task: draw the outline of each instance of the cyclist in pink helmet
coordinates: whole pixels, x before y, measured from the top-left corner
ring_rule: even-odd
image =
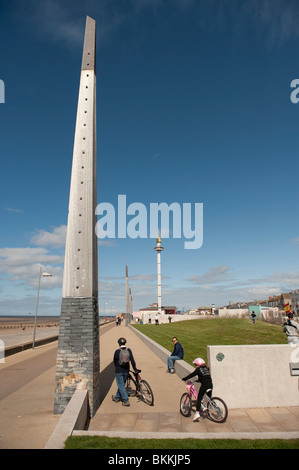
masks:
[[[193,361],[193,365],[194,364],[198,367],[205,365],[205,361],[201,358],[197,358]]]
[[[200,389],[198,393],[196,408],[196,412],[193,421],[198,421],[200,417],[201,401],[204,395],[208,389],[211,389],[207,393],[208,396],[211,397],[213,386],[212,380],[209,369],[205,362],[202,358],[196,358],[192,363],[195,364],[196,368],[192,373],[181,379],[185,381],[193,377],[198,376],[198,380],[197,381],[201,383]]]

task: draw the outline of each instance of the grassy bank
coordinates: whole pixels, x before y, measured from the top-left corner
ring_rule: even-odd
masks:
[[[173,349],[172,337],[176,336],[184,348],[185,354],[184,360],[192,365],[192,360],[196,357],[201,357],[207,360],[207,345],[244,345],[267,344],[286,344],[286,336],[281,326],[258,321],[253,325],[250,319],[236,319],[212,318],[210,319],[188,320],[169,324],[153,325],[132,325],[138,330],[171,352]]]
[[[111,438],[103,436],[88,436],[84,437],[80,436],[75,436],[67,439],[64,449],[115,449],[153,450],[151,449],[168,451],[172,449],[196,450],[205,449],[273,449],[299,449],[299,440],[265,439],[252,440],[248,439],[158,439],[131,439]]]

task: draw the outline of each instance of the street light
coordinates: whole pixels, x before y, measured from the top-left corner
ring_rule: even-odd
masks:
[[[40,283],[41,277],[50,277],[53,275],[45,272],[43,274],[42,272],[42,268],[40,268],[39,277],[38,288],[37,299],[35,316],[34,329],[33,336],[33,340],[32,349],[36,348],[35,347],[36,326],[37,321],[37,317],[38,307],[39,297]]]

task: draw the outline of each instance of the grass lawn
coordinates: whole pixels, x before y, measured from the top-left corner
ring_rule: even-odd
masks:
[[[290,440],[272,439],[266,440],[262,439],[254,440],[240,439],[242,440],[232,439],[139,439],[111,438],[103,436],[74,436],[68,438],[65,445],[65,449],[102,449],[117,450],[124,449],[128,450],[132,449],[145,451],[151,449],[168,451],[172,449],[196,450],[203,449],[276,449],[299,449],[299,440],[294,439]]]
[[[195,357],[201,357],[207,360],[207,345],[243,345],[266,344],[287,344],[286,336],[281,326],[258,321],[253,325],[250,319],[236,319],[216,318],[214,317],[209,319],[189,320],[158,325],[153,324],[149,325],[147,324],[143,325],[139,324],[133,326],[141,332],[171,352],[173,351],[172,337],[176,336],[183,347],[185,355],[184,360],[191,365]]]

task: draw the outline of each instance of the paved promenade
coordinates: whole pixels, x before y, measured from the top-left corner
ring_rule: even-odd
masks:
[[[113,324],[100,327],[101,381],[101,405],[96,414],[90,421],[87,433],[136,437],[150,437],[154,438],[171,437],[179,438],[186,437],[210,438],[217,437],[242,438],[247,437],[256,439],[269,437],[286,438],[299,438],[299,407],[235,410],[229,410],[228,422],[221,424],[213,423],[206,418],[194,424],[191,418],[183,418],[179,412],[179,398],[185,390],[185,384],[175,375],[166,374],[166,365],[150,351],[132,330],[122,325],[117,327]],[[49,344],[21,352],[7,358],[4,364],[0,364],[1,395],[0,400],[0,449],[43,449],[61,417],[53,414],[57,342]],[[155,399],[154,406],[150,407],[135,397],[130,398],[131,406],[127,408],[120,403],[112,402],[111,397],[116,391],[112,361],[114,351],[117,347],[117,339],[121,336],[127,337],[127,346],[132,348],[138,368],[142,370],[141,376],[151,384]],[[40,373],[39,368],[43,364],[47,369]],[[16,385],[16,380],[21,377],[21,383]],[[172,349],[171,337],[168,349]]]

